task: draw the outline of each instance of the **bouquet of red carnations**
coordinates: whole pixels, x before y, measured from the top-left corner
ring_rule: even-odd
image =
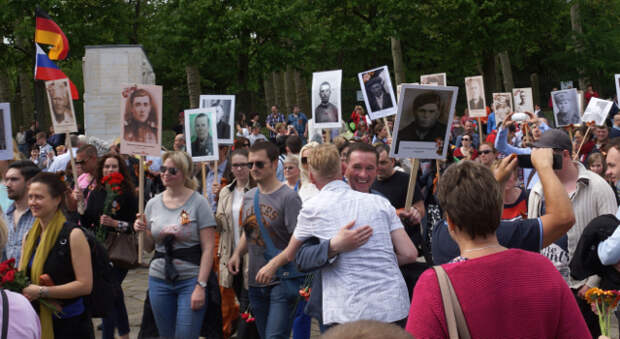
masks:
[[[102,214],[108,216],[115,213],[120,207],[118,203],[114,200],[122,193],[122,189],[121,184],[123,182],[124,178],[122,174],[118,172],[115,172],[111,174],[104,177],[101,182],[105,187],[106,192],[106,196],[105,200]],[[100,226],[97,230],[96,234],[96,238],[103,243],[106,239],[107,235],[107,227],[102,227]]]
[[[24,271],[18,271],[15,267],[15,258],[12,258],[0,263],[0,287],[21,294],[24,288],[30,285],[32,283]],[[39,299],[40,303],[52,310],[53,314],[57,316],[61,314],[61,306],[55,302],[44,299]],[[40,276],[40,286],[53,286],[54,284],[51,278],[47,273]]]

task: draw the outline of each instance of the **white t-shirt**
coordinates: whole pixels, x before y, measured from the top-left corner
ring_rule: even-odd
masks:
[[[242,207],[244,194],[244,188],[235,187],[233,194],[232,207],[233,225],[234,247],[235,248],[237,247],[240,236],[240,225],[239,221],[240,217],[240,212]]]
[[[359,248],[349,252],[339,254],[334,262],[321,269],[323,292],[323,320],[325,324],[344,323],[363,319],[394,323],[407,317],[410,305],[408,290],[399,268],[391,237],[391,232],[404,227],[388,200],[377,195],[358,192],[351,189],[344,181],[338,180],[331,182],[321,189],[318,195],[305,201],[299,215],[293,235],[297,240],[304,241],[312,236],[323,240],[332,239],[341,228],[352,220],[356,221],[354,228],[366,225],[372,226],[373,233],[369,240]]]

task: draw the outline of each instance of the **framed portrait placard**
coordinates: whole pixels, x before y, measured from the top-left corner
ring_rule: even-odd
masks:
[[[493,110],[495,114],[495,119],[496,123],[502,122],[509,113],[513,112],[512,98],[512,94],[509,92],[503,92],[499,93],[493,93]]]
[[[431,74],[421,75],[420,78],[420,85],[439,86],[446,86],[447,83],[446,78],[446,73],[434,73],[436,74]]]
[[[401,93],[394,127],[392,147],[390,151],[390,156],[396,158],[437,159],[445,159],[449,145],[450,129],[454,115],[456,102],[458,94],[458,87],[452,86],[405,85],[401,86]]]
[[[312,98],[312,118],[315,123],[315,128],[340,128],[342,123],[341,96],[341,92],[342,70],[318,72],[313,73],[312,90],[311,96]]]
[[[469,116],[474,118],[483,117],[487,117],[486,106],[486,101],[485,96],[483,76],[479,76],[465,77],[465,85]]]
[[[617,97],[619,101],[620,99],[620,74],[615,74],[614,76],[614,80],[616,91]]]
[[[13,146],[12,130],[11,125],[11,120],[10,103],[0,103],[0,160],[9,160],[14,159]]]
[[[534,111],[532,88],[513,88],[512,92],[514,108],[514,112],[518,113],[522,113],[529,112],[533,113]]]
[[[51,119],[55,133],[70,133],[77,132],[77,126],[71,94],[69,82],[67,78],[45,81],[45,86],[51,115]]]
[[[555,119],[556,127],[561,127],[573,124],[581,124],[581,119],[580,108],[577,90],[573,88],[573,89],[560,90],[551,92],[551,96],[552,100],[554,117]]]
[[[605,100],[594,97],[592,97],[589,102],[582,117],[582,122],[594,122],[596,126],[603,126],[611,109],[613,105],[612,101]]]
[[[161,156],[162,111],[162,98],[163,90],[162,86],[153,85],[131,84],[122,84],[120,109],[122,126],[121,127],[121,153],[132,155],[144,155]]]
[[[216,122],[218,117],[217,108],[213,107],[194,109],[188,109],[184,111],[185,127],[186,149],[194,162],[212,161],[219,160],[217,129],[217,124]]]
[[[235,108],[235,95],[200,95],[200,108],[205,108],[214,107],[216,110],[216,127],[218,144],[233,144],[235,122],[234,118]]]
[[[389,71],[387,65],[373,69],[358,73],[358,78],[362,91],[363,97],[369,116],[373,120],[396,114],[397,108],[397,104],[390,78]]]

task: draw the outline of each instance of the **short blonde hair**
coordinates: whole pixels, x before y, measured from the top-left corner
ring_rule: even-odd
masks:
[[[294,154],[288,154],[284,160],[283,162],[284,164],[288,163],[292,163],[296,165],[299,169],[299,164],[300,160],[298,156]]]
[[[180,170],[184,177],[184,186],[190,189],[194,190],[198,187],[198,183],[193,174],[193,163],[191,158],[186,152],[180,151],[168,151],[163,154],[162,159],[162,164],[168,159],[172,160],[176,167]]]
[[[312,150],[312,154],[308,161],[309,166],[312,173],[323,179],[326,179],[341,176],[340,156],[337,147],[332,144],[321,144]]]

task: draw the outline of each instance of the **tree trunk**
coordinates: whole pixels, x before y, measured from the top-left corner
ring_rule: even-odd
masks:
[[[275,100],[275,104],[278,108],[280,112],[285,104],[284,86],[283,75],[281,71],[275,72],[276,71],[272,72],[274,91]]]
[[[134,44],[138,44],[138,32],[140,23],[140,10],[141,0],[136,0],[136,2],[134,8],[134,15],[132,28],[132,32],[130,38],[131,43]]]
[[[272,74],[266,73],[264,74],[263,75],[263,81],[265,96],[265,101],[266,111],[269,112],[272,105],[273,106],[275,102],[274,96],[274,92],[273,79]]]
[[[8,102],[11,100],[10,89],[9,75],[7,69],[3,68],[1,69],[0,70],[0,102]]]
[[[237,75],[239,90],[239,95],[237,95],[236,108],[237,112],[242,112],[246,114],[251,111],[251,94],[248,89],[249,75],[249,67],[248,42],[246,38],[242,38],[241,41],[242,45],[239,49],[238,60],[238,68]],[[248,37],[250,33],[243,32],[243,37]]]
[[[296,96],[296,101],[298,106],[299,104],[301,112],[305,112],[308,117],[311,117],[310,108],[309,97],[307,88],[305,80],[301,75],[301,74],[298,70],[294,70],[294,77]]]
[[[510,61],[509,56],[507,51],[504,51],[499,54],[502,70],[504,89],[507,92],[511,92],[514,87],[514,83],[512,73]]]
[[[576,50],[579,54],[583,52],[583,46],[580,39],[583,32],[580,14],[579,1],[574,1],[574,2],[570,9],[571,21],[571,26],[573,33],[573,38],[575,42]],[[579,79],[579,89],[583,90],[585,91],[588,80],[586,76],[582,67],[578,67],[577,70],[580,76]]]
[[[491,106],[491,102],[488,98],[492,97],[491,93],[498,91],[495,85],[496,81],[495,80],[495,68],[494,57],[491,53],[491,55],[485,55],[482,66],[482,74],[483,76],[485,93],[484,94],[487,99],[486,100],[488,106]]]
[[[34,114],[34,96],[33,81],[32,77],[31,70],[28,70],[24,67],[20,67],[18,76],[19,78],[19,86],[20,94],[19,98],[20,104],[23,120],[23,122],[27,122],[28,128],[31,120],[37,119],[41,120],[44,110],[38,111],[38,118]]]
[[[200,87],[200,73],[199,69],[197,65],[189,65],[185,67],[186,71],[189,102],[190,108],[199,108],[199,99],[201,90]]]
[[[287,65],[284,75],[285,98],[286,106],[284,110],[287,114],[293,111],[293,106],[297,104],[295,94],[294,72],[292,67],[289,65]]]
[[[405,82],[405,67],[402,52],[401,44],[400,40],[394,37],[391,37],[391,47],[394,69],[394,74],[395,84],[398,85]]]
[[[495,87],[497,91],[498,92],[502,92],[504,91],[502,83],[501,68],[501,63],[500,58],[498,53],[494,57],[494,63],[495,83]]]
[[[533,101],[534,105],[540,105],[540,89],[539,78],[537,73],[532,73],[530,76],[530,80],[532,89],[533,97]]]
[[[39,127],[41,131],[49,132],[49,128],[52,124],[51,119],[51,113],[44,81],[34,81],[34,92],[30,92],[34,94],[34,105],[37,115],[35,118],[39,123]],[[74,111],[75,109],[75,101],[74,103]],[[76,120],[77,118],[77,111],[76,113]],[[29,72],[26,73],[30,76]],[[78,124],[80,123],[78,120]]]

